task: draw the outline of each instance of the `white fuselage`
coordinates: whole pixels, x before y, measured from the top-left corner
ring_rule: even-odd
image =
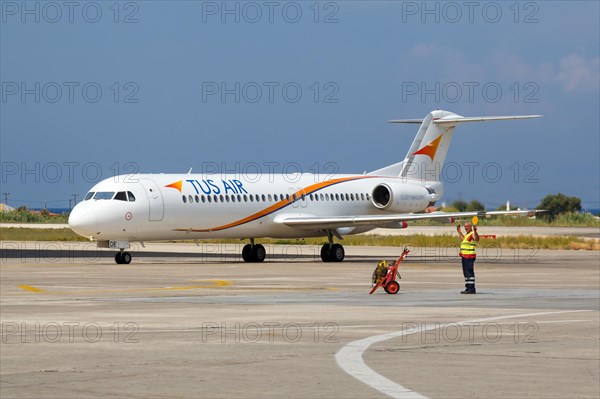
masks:
[[[315,175],[311,174],[285,175],[259,175],[256,179],[244,178],[238,175],[163,174],[141,174],[109,178],[95,185],[86,198],[73,209],[69,221],[72,229],[80,235],[99,241],[112,240],[132,241],[222,238],[294,238],[326,235],[325,230],[307,230],[288,226],[277,221],[291,217],[323,217],[365,215],[380,215],[421,211],[441,197],[443,188],[441,182],[420,182],[398,177],[363,175]],[[376,206],[373,197],[374,189],[382,184],[396,192],[386,209]],[[341,235],[365,232],[377,227],[402,228],[402,224],[389,224],[338,228],[337,233]]]

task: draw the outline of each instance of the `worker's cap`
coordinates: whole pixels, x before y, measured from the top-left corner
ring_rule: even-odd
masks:
[[[386,260],[381,260],[383,261],[379,262],[378,266],[386,266]]]

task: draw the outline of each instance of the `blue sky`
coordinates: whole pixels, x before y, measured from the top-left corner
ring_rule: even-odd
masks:
[[[10,192],[9,205],[67,207],[72,193],[84,194],[98,179],[134,169],[149,173],[198,171],[220,165],[231,171],[248,171],[258,163],[262,170],[361,173],[403,159],[417,130],[415,125],[389,125],[388,119],[421,118],[434,109],[445,109],[463,115],[544,114],[544,119],[469,125],[458,128],[449,152],[445,201],[478,199],[493,208],[508,200],[521,207],[535,207],[546,194],[560,192],[581,197],[586,208],[600,208],[600,122],[599,2],[579,2],[457,2],[203,2],[197,1],[77,2],[69,9],[63,2],[1,1],[0,43],[2,192]]]

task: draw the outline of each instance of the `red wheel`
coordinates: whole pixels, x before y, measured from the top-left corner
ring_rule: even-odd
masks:
[[[384,288],[387,293],[390,294],[397,294],[397,291],[398,293],[400,287],[397,281],[390,281]]]

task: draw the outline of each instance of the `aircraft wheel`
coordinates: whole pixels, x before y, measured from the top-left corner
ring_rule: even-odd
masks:
[[[259,244],[256,244],[252,249],[252,261],[255,262],[262,262],[265,260],[266,256],[266,251],[263,245]]]
[[[390,294],[397,294],[397,293],[399,290],[399,283],[395,281],[390,281],[384,288],[387,293]]]
[[[121,252],[117,252],[115,256],[115,262],[118,264],[123,264],[122,258],[122,254]]]
[[[245,262],[252,262],[252,246],[249,244],[247,244],[243,247],[242,252],[242,257]]]
[[[332,262],[342,262],[344,259],[345,255],[345,251],[342,245],[338,244],[334,244],[333,246],[332,244],[329,254],[329,261]]]
[[[330,245],[328,244],[324,244],[321,249],[321,258],[323,262],[330,262]]]
[[[124,264],[130,264],[132,259],[132,257],[130,253],[128,252],[123,252],[121,255],[121,263]]]

